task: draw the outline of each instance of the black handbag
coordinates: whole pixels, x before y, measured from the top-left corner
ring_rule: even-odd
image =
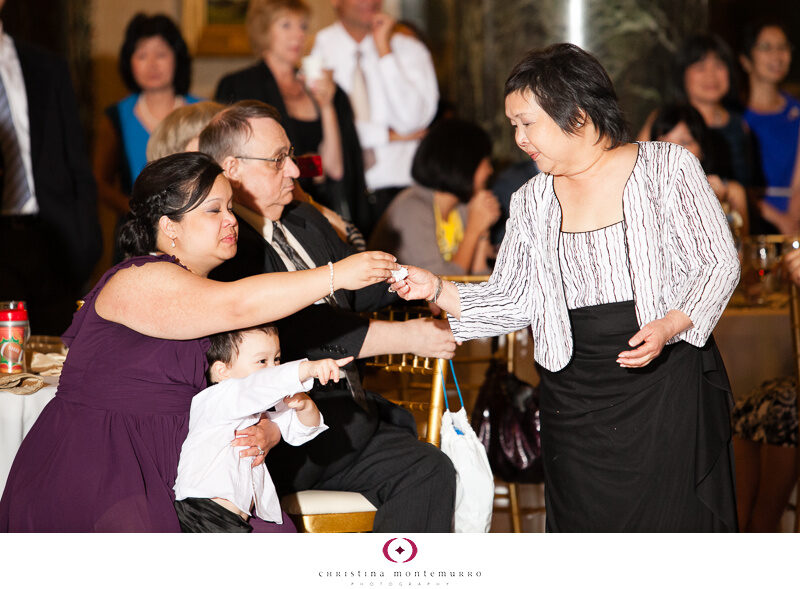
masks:
[[[490,465],[495,476],[507,482],[522,483],[539,483],[543,481],[539,419],[538,389],[508,372],[505,364],[494,359],[488,368],[471,416],[471,424],[479,439],[486,449]]]

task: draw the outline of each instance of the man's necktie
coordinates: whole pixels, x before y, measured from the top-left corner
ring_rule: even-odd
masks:
[[[309,267],[296,250],[291,245],[288,241],[283,231],[278,223],[273,221],[273,229],[272,240],[274,244],[278,246],[281,250],[289,259],[298,271],[310,269]]]
[[[0,170],[2,182],[2,197],[0,209],[4,214],[19,214],[32,195],[28,183],[17,136],[12,117],[7,95],[0,76],[0,158]]]
[[[356,51],[355,58],[356,59],[350,96],[350,99],[354,114],[354,119],[358,122],[370,120],[370,109],[369,98],[365,74],[362,65],[362,55],[360,51]]]
[[[362,65],[362,56],[361,52],[357,50],[355,56],[356,61],[353,76],[353,81],[349,97],[356,122],[368,122],[371,118],[371,113],[367,86],[365,74]],[[375,149],[363,147],[362,154],[365,171],[371,169],[376,163]]]
[[[272,242],[277,245],[292,263],[297,271],[310,269],[305,262],[300,255],[288,241],[285,234],[278,223],[273,220],[273,233]],[[343,368],[348,386],[353,398],[365,411],[370,412],[369,406],[366,402],[365,395],[358,372],[352,362],[351,364]],[[341,306],[336,300],[335,292],[333,297],[329,296],[325,297],[325,301],[335,307]]]

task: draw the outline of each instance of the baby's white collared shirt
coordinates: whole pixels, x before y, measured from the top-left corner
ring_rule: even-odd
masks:
[[[176,499],[220,497],[232,502],[242,512],[250,514],[251,503],[255,503],[254,513],[262,520],[282,523],[282,516],[278,497],[272,480],[264,464],[251,468],[252,457],[240,458],[239,453],[246,448],[230,446],[235,431],[244,429],[258,422],[261,413],[274,406],[275,410],[269,412],[269,416],[278,426],[285,441],[296,446],[305,443],[327,429],[321,415],[319,426],[310,427],[302,424],[293,409],[287,407],[282,399],[297,392],[310,390],[314,379],[301,382],[298,376],[299,366],[304,359],[275,367],[266,367],[245,378],[225,380],[203,390],[193,398],[190,411],[189,432],[182,446],[175,486]]]

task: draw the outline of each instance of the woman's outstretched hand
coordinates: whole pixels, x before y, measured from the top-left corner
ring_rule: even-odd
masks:
[[[436,287],[437,279],[436,275],[426,270],[413,266],[407,266],[408,276],[401,280],[396,281],[392,277],[388,281],[391,285],[391,290],[393,290],[402,298],[406,300],[411,300],[430,299],[434,296]]]
[[[352,255],[334,264],[334,290],[342,289],[355,290],[386,280],[391,277],[391,271],[399,268],[395,256],[379,251],[368,251]]]

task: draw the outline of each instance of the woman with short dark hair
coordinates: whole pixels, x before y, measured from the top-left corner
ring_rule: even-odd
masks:
[[[676,55],[673,66],[672,101],[680,103],[687,103],[696,108],[711,131],[710,137],[711,149],[718,153],[718,164],[724,167],[722,176],[732,178],[746,187],[751,186],[756,173],[754,164],[752,139],[742,115],[743,110],[738,99],[737,71],[732,51],[722,39],[712,34],[697,34],[686,39]],[[639,134],[639,140],[648,140],[650,136],[649,128],[656,113],[652,113]]]
[[[531,326],[540,378],[540,416],[548,531],[735,531],[737,527],[729,423],[730,387],[711,333],[738,281],[739,262],[725,217],[696,157],[680,146],[659,142],[629,143],[611,79],[595,58],[572,44],[559,44],[529,53],[513,70],[505,85],[506,115],[514,128],[516,143],[542,170],[513,195],[507,231],[491,278],[484,284],[455,284],[421,268],[411,267],[407,278],[392,285],[404,299],[427,299],[447,311],[457,341],[499,335]]]
[[[490,159],[492,148],[488,134],[476,124],[458,119],[444,119],[433,126],[422,140],[414,156],[411,174],[416,184],[397,195],[382,216],[371,237],[369,248],[378,248],[393,254],[403,263],[429,268],[438,274],[453,275],[489,273],[488,256],[492,252],[489,240],[489,230],[499,217],[500,211],[498,200],[485,187],[492,170]]]
[[[55,398],[45,407],[18,450],[0,502],[0,532],[180,532],[173,501],[179,454],[188,429],[191,398],[206,386],[208,335],[253,326],[288,316],[331,292],[333,288],[355,289],[384,280],[396,266],[391,256],[377,252],[360,253],[329,266],[304,271],[265,274],[225,283],[207,279],[210,271],[237,253],[238,224],[232,212],[232,189],[214,160],[205,154],[195,152],[174,154],[147,164],[134,185],[130,214],[121,231],[120,242],[127,259],[106,272],[91,291],[62,339],[69,347]],[[231,436],[232,446],[244,446],[240,456],[254,456],[254,466],[263,462],[265,453],[281,439],[277,426],[266,419]],[[295,177],[298,169],[288,160],[283,168],[287,177]],[[269,529],[264,522],[256,522],[259,530]]]
[[[151,133],[165,117],[177,108],[201,100],[188,94],[191,78],[191,59],[185,42],[174,22],[167,15],[159,14],[149,16],[139,12],[128,24],[120,51],[118,65],[121,78],[131,94],[122,100],[108,107],[98,126],[94,154],[94,171],[98,186],[98,198],[119,215],[119,224],[129,209],[129,197],[134,182],[147,162],[146,147]],[[115,255],[115,262],[121,259],[118,250]]]

